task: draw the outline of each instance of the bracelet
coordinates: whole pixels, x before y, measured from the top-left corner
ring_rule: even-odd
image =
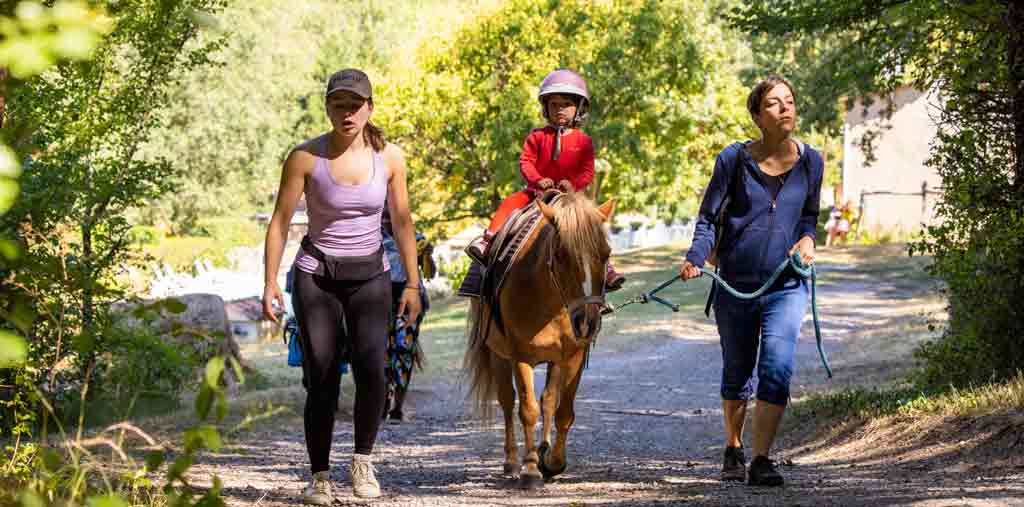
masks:
[[[417,286],[408,286],[408,285],[404,287],[404,289],[408,289],[419,290],[419,287]]]

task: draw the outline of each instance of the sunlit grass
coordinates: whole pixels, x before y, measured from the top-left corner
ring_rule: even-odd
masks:
[[[1020,374],[1008,381],[959,390],[952,387],[930,392],[916,390],[904,384],[900,384],[875,388],[860,387],[827,394],[813,394],[793,405],[793,415],[798,418],[814,418],[832,420],[846,420],[850,418],[873,418],[898,415],[908,417],[930,415],[954,417],[959,416],[972,416],[1024,409],[1024,374]]]

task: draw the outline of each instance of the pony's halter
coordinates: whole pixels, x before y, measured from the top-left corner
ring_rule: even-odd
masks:
[[[567,301],[566,294],[558,280],[558,276],[555,272],[555,264],[556,250],[559,243],[557,227],[553,223],[551,224],[555,231],[555,236],[550,240],[550,244],[548,248],[547,263],[549,275],[558,292],[563,308],[565,308],[571,320],[574,312],[578,309],[588,304],[594,304],[603,305],[605,302],[605,288],[606,278],[604,270],[597,274],[601,279],[601,286],[600,295],[586,295]],[[597,328],[593,331],[592,336],[597,334],[600,330],[600,315]],[[575,325],[573,325],[573,332],[576,333]],[[607,271],[607,261],[604,266]]]

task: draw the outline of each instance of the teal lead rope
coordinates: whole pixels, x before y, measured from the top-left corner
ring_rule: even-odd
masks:
[[[751,293],[745,293],[737,291],[726,282],[715,272],[703,267],[698,270],[712,277],[722,288],[735,297],[747,300],[759,297],[773,284],[774,284],[787,267],[791,267],[803,279],[811,278],[811,304],[817,349],[828,377],[832,379],[833,375],[826,355],[823,349],[816,296],[816,269],[814,265],[807,266],[803,263],[799,252],[794,252],[788,259],[780,263],[771,276],[759,289]]]
[[[759,297],[771,287],[788,267],[792,267],[795,273],[804,279],[811,278],[811,303],[817,348],[828,378],[832,378],[833,374],[825,353],[823,349],[816,297],[816,269],[814,265],[807,266],[802,262],[799,252],[794,252],[790,257],[780,263],[771,276],[759,289],[751,293],[740,292],[733,288],[712,270],[703,267],[698,269],[713,278],[725,290],[730,294],[738,298],[747,300]],[[662,304],[677,312],[679,311],[679,306],[657,296],[656,293],[682,278],[677,274],[675,277],[661,284],[654,289],[624,302],[616,308],[608,304],[607,309],[601,313],[611,313],[631,304],[638,303],[644,304],[652,301]]]

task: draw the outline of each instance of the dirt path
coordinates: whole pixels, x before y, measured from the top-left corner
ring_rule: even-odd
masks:
[[[387,496],[369,503],[355,499],[347,486],[347,464],[353,443],[350,420],[337,424],[333,452],[336,505],[421,506],[541,506],[787,505],[791,506],[858,505],[980,506],[1024,505],[1024,467],[991,476],[968,476],[963,470],[926,457],[900,461],[904,455],[871,457],[862,449],[804,445],[785,440],[775,458],[785,461],[786,487],[767,490],[716,481],[722,444],[718,388],[720,353],[715,330],[707,319],[667,314],[646,324],[644,341],[616,351],[598,347],[585,374],[576,405],[577,421],[570,435],[568,471],[538,492],[524,492],[501,477],[501,428],[481,426],[467,415],[461,386],[445,380],[416,384],[410,398],[416,412],[413,422],[382,428],[376,452],[378,474]],[[852,384],[865,384],[890,376],[912,345],[914,333],[923,328],[925,315],[942,307],[914,287],[895,281],[865,284],[862,276],[845,277],[844,264],[823,264],[821,295],[826,345],[838,377],[827,383],[813,343],[813,329],[807,321],[798,349],[798,371],[794,381],[794,396]],[[299,505],[298,494],[309,475],[299,416],[292,414],[240,435],[224,453],[204,457],[194,470],[196,478],[210,471],[222,477],[229,505],[262,506]],[[894,340],[892,332],[906,333]]]

